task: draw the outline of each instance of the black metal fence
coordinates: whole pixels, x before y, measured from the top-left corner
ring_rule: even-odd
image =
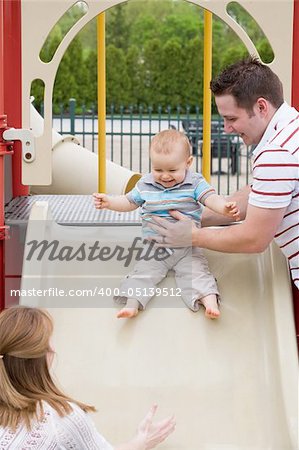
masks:
[[[144,173],[150,170],[149,151],[149,146],[151,139],[155,134],[164,129],[174,128],[186,133],[190,141],[194,158],[193,170],[202,171],[202,151],[203,119],[198,106],[193,113],[188,107],[177,106],[175,110],[169,107],[164,110],[160,106],[154,110],[151,106],[125,107],[116,108],[112,105],[107,108],[106,125],[106,138],[107,158],[133,171]],[[229,193],[248,183],[251,171],[249,157],[250,150],[244,145],[238,135],[224,133],[223,121],[220,116],[213,116],[211,127],[211,166],[212,184],[223,194]],[[76,135],[84,146],[93,152],[97,152],[98,130],[98,119],[95,108],[87,110],[83,104],[80,108],[72,98],[66,112],[62,107],[59,115],[55,115],[53,119],[53,126],[59,133]]]

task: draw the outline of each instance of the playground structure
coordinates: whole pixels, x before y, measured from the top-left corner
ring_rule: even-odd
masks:
[[[56,347],[67,368],[56,367],[62,382],[72,395],[97,404],[101,413],[96,416],[97,424],[112,442],[123,439],[125,430],[132,429],[136,416],[152,402],[156,401],[177,415],[178,431],[162,448],[194,450],[200,449],[296,449],[298,444],[297,375],[296,337],[290,285],[286,262],[274,244],[262,255],[223,255],[213,252],[207,252],[211,268],[218,280],[224,303],[221,323],[211,322],[180,307],[179,299],[173,298],[170,305],[165,299],[155,298],[148,311],[130,323],[116,323],[107,289],[114,289],[130,268],[114,263],[88,263],[29,259],[26,244],[34,240],[58,240],[62,245],[74,248],[83,242],[87,245],[97,241],[113,246],[121,242],[125,248],[140,234],[138,218],[130,214],[125,223],[108,215],[95,215],[87,197],[82,197],[83,215],[92,214],[91,220],[65,217],[66,206],[73,211],[78,199],[71,195],[62,197],[36,196],[36,203],[28,196],[30,186],[51,184],[54,173],[54,152],[61,155],[57,168],[62,172],[70,153],[62,154],[67,145],[78,146],[71,138],[64,141],[52,131],[52,92],[55,77],[62,55],[73,38],[86,23],[107,9],[123,2],[118,0],[86,1],[89,10],[72,28],[62,41],[50,63],[42,63],[38,56],[46,35],[68,8],[75,4],[73,0],[39,2],[28,0],[10,2],[0,1],[1,22],[0,51],[0,115],[0,180],[4,178],[4,156],[13,151],[12,157],[6,157],[6,182],[1,191],[0,224],[2,231],[0,245],[1,281],[1,307],[5,304],[5,292],[16,286],[21,275],[21,303],[52,308],[56,326]],[[283,81],[286,100],[299,107],[299,34],[299,3],[291,0],[271,3],[272,14],[269,22],[268,1],[244,3],[245,7],[262,27],[272,46],[275,58],[271,66]],[[228,23],[242,39],[251,54],[257,52],[244,30],[226,13],[227,1],[191,1],[204,7]],[[43,127],[35,127],[41,118],[30,121],[30,86],[34,79],[43,79],[45,86],[45,110]],[[82,290],[100,286],[107,295],[92,299],[73,296],[63,300],[50,288]],[[48,291],[48,296],[30,298],[27,293],[34,288]],[[25,244],[23,268],[11,257],[21,251]],[[171,274],[161,287],[174,287]],[[4,223],[4,194],[9,219]],[[24,130],[20,133],[7,131],[8,126]],[[130,413],[123,415],[123,405],[130,405]],[[68,194],[86,193],[66,188]],[[9,224],[11,240],[6,239]],[[11,136],[12,143],[2,138]]]
[[[89,194],[97,190],[98,176],[98,156],[91,152],[81,146],[79,141],[73,136],[62,136],[53,129],[52,132],[52,182],[50,186],[32,186],[30,192],[34,194],[67,194],[71,192],[73,194]],[[130,191],[141,176],[108,160],[106,162],[106,170],[109,174],[106,185],[107,192],[111,194],[122,194]],[[44,125],[43,119],[31,104],[30,115],[30,127],[35,136],[41,136],[43,131]],[[68,165],[70,170],[65,170]],[[71,167],[68,163],[72,161]]]

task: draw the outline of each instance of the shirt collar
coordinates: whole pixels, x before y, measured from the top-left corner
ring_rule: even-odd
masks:
[[[192,184],[192,173],[191,171],[187,169],[186,172],[186,174],[184,180],[180,183],[170,188],[166,188],[160,184],[156,182],[155,181],[152,173],[151,172],[144,175],[144,177],[143,181],[147,184],[148,184],[152,185],[162,190],[168,189],[169,190],[179,188],[184,185],[187,184]]]
[[[253,151],[253,155],[256,155],[275,135],[275,133],[285,126],[291,119],[289,114],[294,111],[296,112],[295,108],[290,107],[285,101],[277,110],[273,116],[266,129],[259,143]]]

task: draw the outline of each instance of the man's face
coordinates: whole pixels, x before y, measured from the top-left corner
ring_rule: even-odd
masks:
[[[253,107],[253,111],[249,114],[247,110],[237,106],[236,102],[233,96],[229,94],[220,96],[216,96],[215,99],[219,114],[224,118],[224,129],[226,133],[236,133],[241,137],[246,145],[258,144],[262,137],[267,127],[267,121],[263,109],[257,100],[256,104]]]

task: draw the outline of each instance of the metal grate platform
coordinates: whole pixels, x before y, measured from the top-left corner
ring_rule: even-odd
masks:
[[[5,210],[5,222],[8,224],[24,222],[28,221],[32,205],[37,201],[45,201],[49,203],[54,220],[59,224],[64,225],[80,225],[89,226],[116,225],[141,225],[140,215],[138,210],[130,212],[118,212],[106,210],[95,210],[93,203],[92,196],[88,195],[35,195],[33,196],[17,197],[7,204]]]

